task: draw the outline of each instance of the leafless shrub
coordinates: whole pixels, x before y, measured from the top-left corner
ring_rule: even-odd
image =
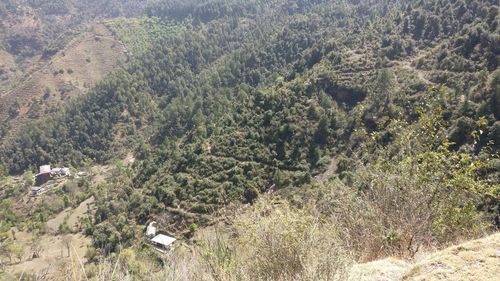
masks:
[[[369,169],[359,169],[354,179],[354,184],[358,189],[347,186],[340,181],[334,181],[318,190],[318,201],[310,204],[317,204],[322,213],[341,227],[353,252],[357,253],[358,259],[366,261],[388,256],[412,257],[421,249],[425,247],[430,248],[477,235],[484,229],[483,222],[474,209],[467,210],[467,197],[460,191],[448,189],[445,185],[437,181],[429,182],[424,182],[411,173],[411,169],[403,168],[396,170],[382,172]],[[446,213],[458,209],[460,213],[453,217],[454,213],[445,218]]]
[[[218,231],[214,232],[212,237],[204,240],[206,244],[204,251],[203,260],[210,270],[213,280],[223,281],[228,280],[280,280],[284,281],[299,280],[345,280],[347,276],[347,269],[349,265],[349,256],[341,245],[337,230],[333,225],[323,223],[315,214],[313,210],[298,210],[290,207],[286,202],[262,199],[249,212],[238,217],[229,231],[232,239],[224,238]]]

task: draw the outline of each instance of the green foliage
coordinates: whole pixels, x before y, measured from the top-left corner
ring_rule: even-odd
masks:
[[[394,140],[389,144],[382,142],[376,133],[372,133],[372,138],[365,141],[366,147],[358,151],[362,160],[352,168],[354,174],[343,180],[361,192],[361,202],[343,193],[331,196],[346,197],[347,202],[336,202],[346,207],[324,207],[330,211],[348,214],[337,219],[350,226],[349,232],[364,237],[363,242],[356,246],[358,252],[369,252],[369,259],[387,255],[412,255],[422,247],[459,240],[463,237],[473,237],[481,234],[490,225],[481,209],[485,201],[493,205],[498,204],[497,185],[481,177],[479,172],[486,163],[471,154],[452,150],[445,134],[448,122],[445,118],[446,112],[443,108],[441,97],[445,88],[427,93],[423,98],[422,107],[418,108],[418,120],[408,126],[401,126],[402,120],[389,120],[386,129],[388,134],[394,135]],[[361,205],[365,206],[365,212],[357,213]],[[324,199],[326,204],[332,204],[328,199]],[[332,188],[342,190],[341,186]],[[359,224],[355,221],[365,221]]]
[[[177,35],[182,35],[185,29],[182,25],[170,24],[157,18],[145,17],[131,19],[123,18],[114,19],[105,22],[106,26],[122,41],[127,48],[135,54],[144,54],[152,51],[152,48],[156,47],[158,39],[164,38],[167,36],[175,37]]]
[[[0,215],[1,221],[5,223],[5,224],[12,225],[16,223],[18,219],[16,214],[14,210],[14,206],[12,200],[10,199],[3,199],[0,203]]]
[[[396,228],[402,221],[391,216],[390,203],[407,202],[409,207],[405,210],[408,228],[438,240],[445,240],[469,229],[474,236],[483,227],[481,209],[495,210],[498,202],[491,162],[497,152],[499,84],[497,67],[498,7],[489,1],[365,1],[273,1],[153,1],[146,8],[133,1],[92,1],[105,14],[122,14],[119,7],[133,7],[136,3],[152,17],[104,20],[106,25],[133,55],[129,62],[92,88],[88,94],[72,100],[59,112],[22,127],[0,147],[0,160],[12,174],[46,163],[63,163],[77,167],[94,163],[108,164],[132,151],[136,159],[131,168],[119,167],[113,173],[113,180],[94,190],[97,210],[95,216],[86,220],[86,233],[92,234],[94,246],[105,253],[114,252],[133,243],[135,223],[143,224],[156,216],[166,216],[167,225],[175,230],[208,223],[216,210],[235,201],[254,202],[261,192],[309,184],[327,165],[331,155],[345,154],[337,167],[341,177],[369,203],[372,212],[362,218],[371,221],[375,215],[387,213],[388,225],[383,225],[382,232],[366,227],[381,239],[385,254],[401,251],[409,243],[411,235]],[[412,201],[428,204],[431,214],[425,222],[412,220],[410,214],[426,215],[416,208]],[[388,199],[377,204],[371,191],[383,192]],[[31,228],[43,229],[46,218],[34,220]],[[14,37],[12,43],[23,45],[26,37]],[[53,206],[67,206],[72,200],[62,200]],[[62,7],[80,4],[58,0]],[[21,110],[18,104],[10,111],[13,117]],[[42,9],[47,1],[37,1],[36,5]]]
[[[12,264],[16,259],[18,263],[21,262],[22,258],[24,254],[24,249],[23,245],[19,243],[14,240],[9,238],[1,243],[0,248],[0,256],[3,261],[6,257],[7,258],[11,264]]]
[[[13,21],[21,20],[26,16],[25,11],[30,10],[30,15],[37,24],[29,27],[21,28],[16,27],[8,29],[2,34],[1,45],[6,47],[7,51],[16,56],[20,60],[34,57],[36,55],[42,55],[43,60],[49,58],[55,54],[73,39],[75,35],[79,33],[80,25],[102,18],[136,15],[144,13],[149,1],[125,0],[127,1],[115,0],[110,0],[104,1],[96,0],[92,0],[84,2],[79,1],[75,2],[66,0],[30,0],[21,2],[13,0],[5,0],[0,5],[0,15]],[[61,21],[61,17],[66,18]]]
[[[71,227],[71,226],[68,225],[67,220],[65,220],[59,225],[58,230],[58,234],[65,234],[72,233],[73,231]]]
[[[0,165],[0,182],[4,180],[7,177],[8,173],[6,168],[2,165]]]
[[[198,230],[198,228],[197,224],[193,223],[194,224],[190,224],[189,227],[189,232],[191,236],[192,237],[194,233]]]
[[[124,221],[124,217],[120,217],[116,227],[110,223],[106,222],[96,225],[96,226],[92,234],[93,240],[93,246],[97,248],[102,249],[105,253],[116,252],[125,247],[130,246],[131,241],[134,237],[134,233],[128,221]]]

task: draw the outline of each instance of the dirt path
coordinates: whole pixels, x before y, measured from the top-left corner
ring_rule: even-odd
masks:
[[[328,181],[335,173],[337,170],[337,164],[338,164],[337,160],[333,157],[332,156],[330,163],[325,172],[322,173],[314,177],[315,180],[321,183]]]
[[[416,74],[418,78],[418,79],[430,85],[434,85],[435,83],[426,78],[427,73],[428,72],[417,68],[413,66],[411,61],[405,61],[398,65],[401,67]]]
[[[425,57],[434,50],[432,49],[430,50],[424,52],[420,51],[416,55],[409,58],[403,61],[398,62],[397,66],[409,71],[415,73],[419,79],[427,84],[432,85],[434,85],[434,83],[428,79],[427,79],[426,75],[429,72],[418,68],[414,66],[414,63]]]
[[[133,153],[131,152],[129,152],[124,160],[124,163],[128,165],[132,165],[135,161],[136,160]]]

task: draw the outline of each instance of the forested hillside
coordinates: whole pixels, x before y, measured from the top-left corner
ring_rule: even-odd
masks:
[[[107,255],[136,244],[137,234],[133,227],[155,220],[167,231],[192,237],[198,226],[213,225],[219,217],[219,211],[237,202],[253,204],[269,194],[277,194],[301,212],[335,222],[343,232],[340,236],[352,238],[347,250],[361,260],[370,260],[390,255],[412,256],[422,247],[436,247],[465,238],[475,237],[499,226],[500,126],[500,25],[498,0],[456,1],[431,0],[413,1],[256,0],[252,1],[228,0],[182,1],[159,0],[155,1],[103,1],[117,9],[97,7],[90,11],[141,17],[105,20],[104,24],[134,53],[131,60],[115,70],[86,94],[67,104],[62,110],[23,126],[0,147],[0,161],[3,174],[19,174],[47,163],[80,167],[115,163],[131,152],[135,160],[131,168],[116,168],[113,181],[91,188],[97,207],[95,215],[88,218],[85,233],[92,237],[94,248]],[[28,1],[32,7],[60,14],[79,8],[78,2]],[[250,276],[247,280],[284,280],[280,275]],[[1,4],[0,14],[9,13],[10,4]],[[292,228],[297,217],[289,217]],[[311,218],[305,225],[318,223]]]
[[[64,43],[64,40],[54,40],[58,37],[65,36],[64,33],[70,33],[81,24],[99,18],[103,18],[125,16],[140,15],[146,6],[146,1],[116,1],[112,0],[100,1],[91,0],[83,2],[79,1],[51,0],[4,0],[0,5],[1,24],[0,33],[0,37],[3,49],[16,56],[29,57],[42,53],[46,57],[55,53],[58,43]]]
[[[105,19],[142,14],[147,3],[143,1],[85,1],[49,1],[5,0],[0,5],[0,143],[28,119],[37,119],[56,109],[59,105],[87,90],[96,80],[100,80],[114,67],[124,60],[127,50],[100,22]]]
[[[0,3],[0,50],[5,53],[0,57],[3,61],[8,56],[13,57],[20,68],[25,64],[36,59],[40,56],[44,59],[48,59],[59,51],[76,35],[80,32],[84,25],[103,18],[113,18],[121,16],[141,15],[146,7],[146,1],[116,1],[112,0],[100,1],[92,1],[40,0],[6,0]],[[2,81],[14,70],[4,69],[5,65],[0,65]]]

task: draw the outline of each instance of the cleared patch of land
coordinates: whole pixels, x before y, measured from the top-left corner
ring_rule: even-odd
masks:
[[[25,232],[17,232],[16,237],[17,241],[25,245],[25,253],[20,263],[6,266],[6,274],[7,278],[25,273],[35,274],[39,276],[46,274],[47,280],[56,276],[63,276],[66,265],[72,263],[76,266],[81,262],[85,262],[84,256],[88,245],[90,245],[90,238],[85,237],[81,234],[69,234],[62,236],[45,235],[33,238],[33,234]],[[35,244],[39,245],[41,249],[39,258],[33,258],[33,252],[30,247]],[[5,278],[0,275],[0,279]]]
[[[75,209],[69,208],[64,210],[55,217],[47,222],[50,232],[44,235],[39,236],[23,231],[14,230],[16,242],[22,244],[24,249],[24,254],[20,262],[11,264],[6,266],[4,276],[0,275],[0,281],[3,278],[11,278],[14,276],[20,276],[24,272],[41,276],[45,275],[47,279],[65,276],[65,271],[69,268],[79,268],[85,261],[85,255],[87,248],[91,243],[91,239],[80,233],[59,235],[56,234],[60,225],[65,221],[72,229],[76,230],[80,219],[90,210],[92,212],[93,196],[80,204]],[[35,249],[38,248],[39,257],[34,257]]]
[[[60,225],[66,220],[66,223],[73,229],[77,228],[79,221],[79,219],[84,217],[88,213],[89,209],[94,202],[94,198],[92,197],[79,204],[79,205],[76,209],[68,208],[60,213],[55,217],[47,222],[47,226],[54,232],[58,231]]]

